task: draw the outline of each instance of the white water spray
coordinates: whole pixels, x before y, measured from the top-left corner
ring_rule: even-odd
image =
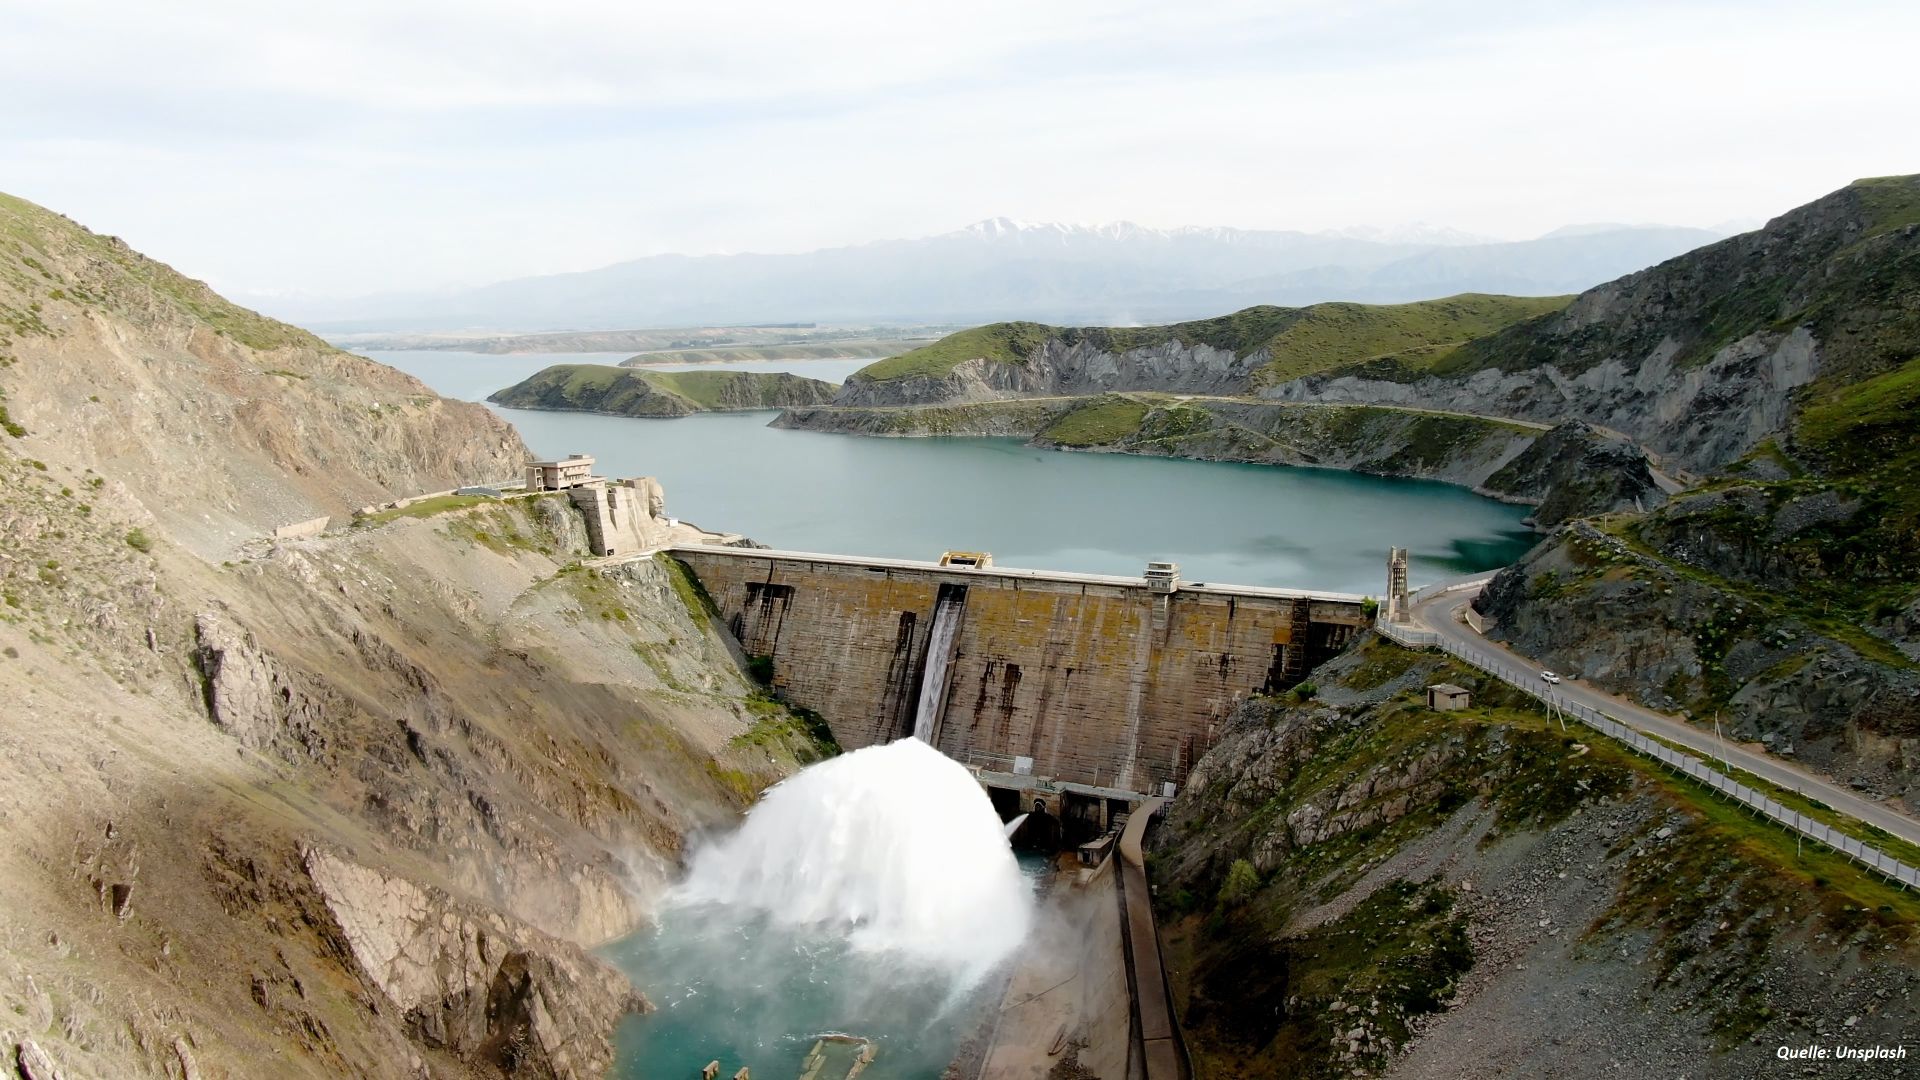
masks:
[[[934,620],[930,633],[926,663],[912,737],[930,745],[934,744],[934,729],[946,691],[947,678],[955,650],[956,637],[964,602],[961,597],[942,595],[937,603]]]
[[[845,928],[849,942],[859,949],[896,951],[948,969],[970,980],[996,965],[1025,938],[1031,916],[1032,899],[988,796],[965,768],[915,738],[862,749],[813,765],[767,791],[737,832],[699,852],[675,900],[750,906],[785,924]]]

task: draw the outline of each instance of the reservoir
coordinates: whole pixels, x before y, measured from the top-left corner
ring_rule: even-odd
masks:
[[[1519,521],[1528,512],[1451,485],[1325,470],[1039,450],[1012,439],[954,437],[889,439],[768,428],[773,412],[706,414],[666,420],[496,408],[540,456],[591,453],[605,476],[655,475],[666,490],[668,513],[714,530],[738,532],[775,548],[929,560],[950,549],[991,551],[998,565],[1137,576],[1148,560],[1178,561],[1184,579],[1381,594],[1389,546],[1409,547],[1414,584],[1506,565],[1536,539]],[[489,355],[444,351],[386,351],[366,354],[414,375],[445,396],[477,401],[553,363],[617,363],[625,354]],[[785,371],[835,382],[872,361],[807,360],[700,366],[721,370]],[[665,365],[655,370],[691,370],[693,365]]]

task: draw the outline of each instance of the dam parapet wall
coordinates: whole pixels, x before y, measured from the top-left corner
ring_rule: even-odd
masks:
[[[788,700],[822,713],[842,746],[852,749],[912,734],[917,718],[928,741],[957,760],[982,769],[1052,778],[1069,783],[1153,794],[1182,783],[1240,700],[1251,694],[1287,690],[1368,623],[1364,597],[1352,594],[1206,584],[1152,585],[1140,578],[754,549],[678,546],[669,550],[694,572],[747,654],[771,658],[772,684]],[[952,621],[933,650],[937,611]],[[941,699],[921,707],[922,687],[938,686]],[[945,669],[940,678],[926,679],[930,652]]]

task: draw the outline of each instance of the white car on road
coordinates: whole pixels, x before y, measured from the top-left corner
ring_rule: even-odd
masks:
[[[1542,681],[1548,684],[1556,685],[1562,682],[1562,677],[1551,671],[1542,671],[1539,676]]]

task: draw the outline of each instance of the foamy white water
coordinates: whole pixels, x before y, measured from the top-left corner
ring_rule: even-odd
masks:
[[[968,977],[985,973],[1022,942],[1030,924],[1033,900],[988,796],[964,767],[918,740],[911,738],[858,750],[813,765],[765,792],[738,831],[695,854],[687,881],[674,892],[674,903],[740,905],[764,911],[777,923],[842,928],[855,949],[895,951]]]

